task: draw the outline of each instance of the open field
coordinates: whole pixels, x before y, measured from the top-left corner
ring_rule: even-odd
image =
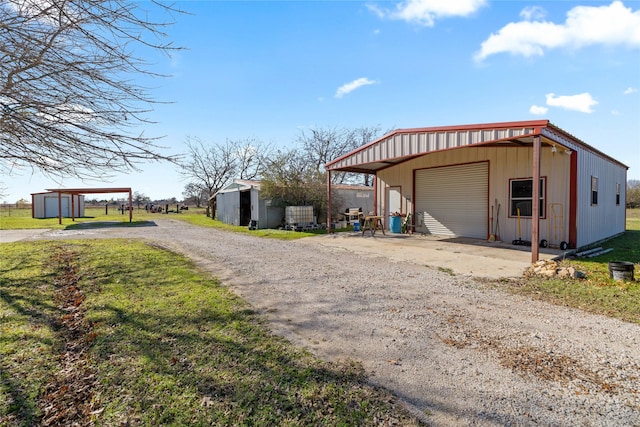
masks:
[[[121,240],[86,240],[78,241],[1,244],[0,254],[0,426],[51,425],[177,425],[330,425],[418,425],[387,392],[367,385],[365,373],[357,363],[324,363],[269,332],[249,306],[213,279],[198,271],[188,259],[142,242]]]
[[[63,218],[62,224],[55,218],[35,219],[31,217],[31,209],[0,209],[0,229],[42,229],[46,228],[57,229],[67,229],[80,226],[91,226],[87,223],[99,222],[101,227],[107,222],[117,222],[121,225],[129,224],[129,216],[126,210],[123,215],[115,206],[110,206],[107,211],[104,207],[86,207],[85,216],[72,221],[71,218]],[[267,229],[263,230],[250,230],[246,227],[232,226],[207,217],[204,209],[193,208],[176,214],[151,213],[134,206],[131,225],[136,226],[143,222],[168,217],[182,220],[197,225],[217,228],[264,237],[275,238],[287,240],[312,236],[318,234],[326,234],[326,230],[318,230],[306,232],[297,232]]]

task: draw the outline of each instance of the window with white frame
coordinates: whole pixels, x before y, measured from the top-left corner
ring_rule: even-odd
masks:
[[[598,177],[592,176],[591,177],[591,205],[594,206],[598,205]]]
[[[510,181],[510,216],[532,217],[532,209],[533,179],[514,179]],[[539,198],[539,217],[545,217],[545,193],[546,195],[545,186],[546,181],[544,177],[540,179]]]

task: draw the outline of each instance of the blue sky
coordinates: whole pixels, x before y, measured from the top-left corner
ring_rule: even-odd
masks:
[[[290,148],[302,129],[377,126],[386,129],[545,119],[629,166],[628,179],[640,179],[640,1],[539,1],[437,0],[383,1],[180,1],[175,4],[191,14],[175,16],[177,23],[168,29],[171,39],[186,49],[170,57],[156,56],[153,69],[173,76],[168,79],[140,82],[145,86],[152,86],[155,99],[174,103],[156,106],[147,118],[158,123],[143,129],[147,135],[165,136],[159,143],[167,148],[162,153],[182,153],[187,136],[211,142],[252,138]],[[30,171],[0,178],[8,194],[2,200],[12,202],[52,187],[126,186],[156,199],[182,196],[185,181],[171,164],[144,164],[141,173],[120,174],[108,182],[68,180],[57,182]]]

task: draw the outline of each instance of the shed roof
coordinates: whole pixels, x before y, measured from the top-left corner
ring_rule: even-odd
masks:
[[[261,183],[260,181],[252,180],[235,179],[232,183],[229,184],[223,188],[217,191],[212,197],[213,198],[218,194],[222,194],[232,192],[248,190],[252,188],[260,189]]]
[[[245,191],[254,188],[259,191],[261,188],[261,181],[257,180],[249,180],[235,179],[233,182],[226,186],[222,189],[216,192],[212,197],[213,198],[218,194],[231,193],[229,192]],[[342,190],[373,191],[373,187],[353,184],[333,184],[331,188]]]
[[[579,147],[595,153],[628,169],[627,166],[592,147],[546,120],[492,123],[403,129],[397,129],[378,139],[362,146],[325,164],[326,169],[332,171],[344,171],[362,173],[373,173],[377,171],[429,153],[472,146],[502,146],[507,145],[532,146],[534,136],[541,136],[542,144],[557,145],[572,149]]]
[[[104,188],[65,188],[51,189],[47,189],[47,191],[52,192],[66,194],[90,194],[113,193],[131,193],[131,188],[127,187],[106,187]]]

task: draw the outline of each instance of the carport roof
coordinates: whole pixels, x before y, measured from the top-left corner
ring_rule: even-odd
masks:
[[[546,120],[524,121],[417,128],[395,130],[384,136],[325,164],[325,169],[331,171],[342,171],[372,174],[380,170],[429,153],[472,146],[502,146],[507,145],[532,146],[534,136],[541,136],[542,144],[557,145],[569,149],[578,146],[608,159],[628,169],[625,165],[590,146]]]
[[[107,187],[105,188],[67,188],[51,189],[47,189],[47,191],[52,192],[66,194],[90,194],[113,193],[131,193],[131,187]]]

